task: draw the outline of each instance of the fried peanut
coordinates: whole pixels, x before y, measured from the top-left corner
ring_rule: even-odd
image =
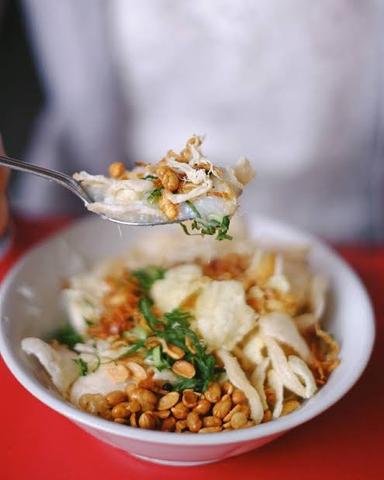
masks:
[[[106,399],[108,403],[111,407],[113,407],[118,404],[127,400],[127,396],[125,392],[119,391],[113,391],[106,395]]]
[[[196,373],[195,367],[190,363],[186,361],[182,360],[178,360],[173,364],[172,369],[174,373],[185,378],[189,378],[189,379],[194,377]]]
[[[242,412],[237,412],[233,414],[230,421],[231,427],[234,429],[238,429],[244,427],[247,423],[248,419],[246,415]]]
[[[157,419],[156,418],[152,412],[145,412],[140,415],[139,420],[139,427],[145,429],[153,429],[155,428],[157,423]]]
[[[163,195],[161,199],[160,199],[158,204],[161,211],[166,215],[169,220],[173,220],[177,219],[179,212],[178,206],[174,204],[166,198]]]
[[[121,402],[113,407],[112,412],[112,416],[115,418],[125,418],[130,416],[131,412],[129,409],[129,403],[127,402]]]
[[[161,425],[161,430],[164,431],[174,431],[176,427],[176,420],[174,417],[170,417],[163,420],[163,421]]]
[[[211,407],[211,403],[208,400],[204,399],[200,399],[198,403],[194,409],[195,412],[201,415],[206,415],[209,411]]]
[[[168,345],[167,349],[165,350],[164,351],[172,358],[176,360],[182,359],[185,355],[185,352],[180,348],[174,345]]]
[[[182,401],[184,405],[188,408],[193,408],[197,405],[199,398],[198,394],[190,390],[187,390],[183,392]]]
[[[136,400],[132,399],[132,400],[128,402],[128,408],[130,412],[135,413],[139,412],[141,408],[141,407],[140,403]]]
[[[242,405],[238,405],[240,404],[236,405],[235,405],[223,419],[224,422],[227,422],[231,420],[232,416],[236,413],[241,411],[244,415],[245,413],[243,410]]]
[[[187,422],[188,429],[192,432],[197,432],[201,429],[202,425],[202,422],[199,416],[196,412],[192,411],[188,415],[186,420]]]
[[[234,404],[238,404],[246,401],[247,400],[245,395],[241,390],[237,389],[236,388],[232,394],[232,400]]]
[[[234,386],[229,382],[224,382],[221,386],[224,393],[227,394],[231,395],[232,394],[234,390]]]
[[[184,419],[187,417],[189,410],[182,402],[180,402],[174,406],[171,410],[171,411],[173,415],[176,419]]]
[[[168,410],[175,406],[178,402],[181,395],[177,392],[171,392],[167,394],[160,398],[158,405],[158,410]]]
[[[149,390],[140,387],[135,389],[131,391],[130,397],[132,400],[136,400],[140,404],[143,411],[150,410],[154,410],[157,402],[157,398],[155,394]]]
[[[111,164],[110,163],[108,170],[109,174],[112,178],[116,178],[116,179],[120,177],[125,173],[126,169],[125,165],[121,162],[115,162]]]
[[[170,410],[161,410],[153,413],[159,418],[163,420],[169,417],[170,417],[171,413]]]
[[[204,394],[206,399],[212,403],[216,403],[220,400],[221,396],[221,388],[219,384],[220,383],[215,382],[210,384]]]
[[[219,402],[215,404],[212,411],[213,415],[218,417],[219,418],[223,418],[228,414],[231,409],[232,405],[232,402],[230,396],[226,394],[222,398]]]
[[[179,186],[179,179],[176,173],[170,168],[166,166],[160,166],[162,167],[158,167],[156,172],[165,190],[167,190],[171,192],[173,192],[177,190]]]
[[[204,427],[217,427],[222,425],[222,421],[220,418],[213,416],[208,416],[203,418],[203,423]]]

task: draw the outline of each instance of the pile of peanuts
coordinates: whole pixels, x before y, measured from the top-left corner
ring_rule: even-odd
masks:
[[[185,390],[181,393],[175,391],[159,394],[148,389],[129,384],[125,392],[117,390],[104,396],[100,394],[83,394],[79,400],[79,406],[83,410],[114,422],[140,428],[170,432],[180,432],[209,433],[239,429],[255,425],[250,416],[250,409],[244,393],[228,382],[221,384],[215,382],[210,384],[208,388],[203,394],[189,390]]]

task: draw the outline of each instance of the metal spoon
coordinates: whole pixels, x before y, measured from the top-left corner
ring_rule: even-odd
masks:
[[[0,155],[0,165],[19,171],[33,174],[57,183],[66,188],[79,197],[84,203],[86,207],[88,203],[93,203],[93,200],[87,191],[82,187],[80,183],[67,174],[17,160],[4,155]],[[168,220],[152,222],[140,222],[124,221],[101,215],[104,218],[111,221],[122,224],[134,226],[153,226],[184,222],[184,221],[192,219],[190,217],[180,218],[175,221],[166,221]]]

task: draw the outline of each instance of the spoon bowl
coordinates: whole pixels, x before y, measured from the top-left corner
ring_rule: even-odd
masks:
[[[64,173],[27,163],[20,160],[14,159],[5,155],[0,155],[0,165],[8,168],[26,173],[30,173],[50,181],[53,181],[66,188],[82,200],[85,206],[85,207],[94,201],[90,194],[80,183],[70,176]],[[157,226],[183,222],[185,221],[192,220],[192,217],[183,217],[176,220],[164,220],[148,221],[144,220],[140,221],[129,221],[118,219],[104,215],[99,215],[103,218],[110,221],[121,224],[133,226]]]

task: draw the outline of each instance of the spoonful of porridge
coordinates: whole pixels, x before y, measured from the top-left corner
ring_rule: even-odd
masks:
[[[76,173],[72,176],[0,155],[0,165],[23,172],[31,173],[56,182],[68,189],[83,201],[87,209],[111,221],[123,224],[137,226],[154,226],[172,223],[180,223],[186,234],[215,235],[218,240],[229,239],[228,231],[230,219],[238,207],[238,199],[244,187],[254,176],[250,162],[242,157],[233,167],[225,168],[214,165],[201,151],[202,137],[194,135],[186,143],[184,148],[178,153],[171,150],[157,163],[136,162],[134,169],[128,169],[124,163],[116,162],[109,165],[108,176],[90,174],[84,171]]]

